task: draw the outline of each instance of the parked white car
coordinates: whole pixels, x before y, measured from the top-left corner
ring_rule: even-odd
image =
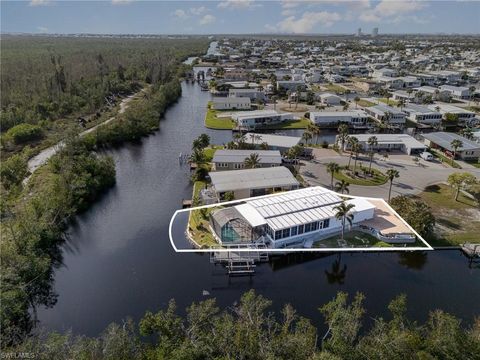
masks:
[[[424,151],[426,152],[421,153],[420,156],[423,159],[427,161],[431,161],[435,158],[434,157],[431,153]]]

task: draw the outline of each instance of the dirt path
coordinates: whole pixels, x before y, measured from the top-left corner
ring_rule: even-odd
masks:
[[[48,160],[64,146],[64,142],[60,140],[60,142],[50,147],[43,150],[38,154],[30,159],[28,162],[28,169],[31,174],[26,178],[25,178],[23,182],[25,185],[28,181],[31,175],[35,171],[40,167],[44,165]],[[120,104],[120,108],[117,114],[123,114],[128,107],[130,102],[136,97],[142,93],[145,92],[148,87],[146,87],[139,91],[123,99]],[[107,124],[114,120],[115,120],[116,116],[114,116],[101,123],[80,133],[79,135],[83,136],[94,131],[99,127]]]

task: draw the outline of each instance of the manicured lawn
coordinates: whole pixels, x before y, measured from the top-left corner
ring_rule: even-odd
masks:
[[[339,85],[333,84],[328,84],[324,86],[328,91],[333,92],[337,94],[343,93],[347,90],[345,88]]]
[[[359,99],[361,100],[357,102],[358,106],[367,107],[373,106],[376,104],[374,103],[364,99]]]
[[[458,245],[467,242],[472,242],[476,243],[480,242],[480,208],[476,202],[460,193],[459,197],[457,202],[454,198],[454,191],[447,185],[441,184],[427,187],[424,191],[417,196],[429,205],[436,219],[435,234],[426,240],[433,246],[441,246]]]
[[[379,101],[391,106],[396,106],[398,105],[398,101],[392,99],[388,99],[388,103],[386,98],[380,98],[378,99]]]
[[[207,247],[218,244],[213,237],[213,236],[208,229],[209,225],[209,214],[212,208],[207,208],[209,209],[195,210],[191,211],[190,213],[188,225],[190,232],[195,240],[199,245],[203,247]],[[193,188],[193,197],[194,199],[199,196],[201,188],[205,188],[206,182],[202,181],[195,181]]]
[[[359,166],[357,164],[357,170],[361,175],[362,177],[357,177],[353,178],[346,173],[346,167],[342,167],[340,171],[334,174],[334,178],[339,181],[344,180],[354,185],[371,186],[376,186],[384,184],[388,181],[388,178],[379,170],[372,167],[372,170],[374,173],[373,177],[369,178],[363,178],[363,174]],[[353,159],[350,168],[353,172]]]
[[[235,127],[235,123],[230,117],[220,118],[218,117],[219,111],[211,109],[208,106],[207,111],[205,118],[205,125],[207,128],[225,130],[230,130],[234,128]]]
[[[299,118],[301,119],[297,120],[286,121],[282,123],[273,125],[265,126],[262,127],[262,129],[269,129],[273,130],[282,129],[306,129],[309,124],[311,124],[311,120],[304,118]]]
[[[208,162],[212,161],[214,155],[216,151],[216,150],[225,148],[221,145],[210,145],[210,146],[204,149],[203,151],[205,155],[207,162]]]
[[[344,238],[346,242],[348,247],[388,247],[393,246],[384,242],[380,241],[375,237],[371,235],[356,230],[350,231],[346,230]],[[334,248],[341,248],[341,246],[337,240],[341,240],[341,234],[339,234],[314,243],[312,247],[321,248],[329,247]]]

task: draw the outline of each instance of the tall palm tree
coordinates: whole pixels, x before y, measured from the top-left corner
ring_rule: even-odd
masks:
[[[369,168],[369,172],[371,172],[371,168],[374,155],[376,146],[378,145],[378,139],[376,136],[372,136],[368,138],[367,143],[369,147],[370,161]]]
[[[404,99],[402,98],[398,100],[397,107],[399,107],[402,111],[402,109],[405,105],[406,103]]]
[[[198,164],[202,164],[206,162],[206,158],[204,153],[202,149],[196,148],[194,148],[192,153],[190,156],[190,162]]]
[[[257,139],[258,141],[262,140],[262,136],[258,134],[252,133],[249,135],[251,140],[252,140],[252,145],[255,145]]]
[[[399,173],[398,170],[394,169],[388,169],[386,173],[387,176],[390,182],[388,200],[389,203],[391,198],[391,193],[393,182],[394,179],[399,177]]]
[[[360,101],[360,97],[356,96],[354,99],[355,104],[356,106],[356,110],[358,107],[358,102]]]
[[[450,144],[453,150],[452,164],[453,166],[453,162],[456,157],[457,150],[462,147],[463,147],[463,143],[462,141],[458,139],[454,139]]]
[[[340,167],[338,163],[333,162],[329,162],[326,167],[327,168],[327,172],[331,174],[331,188],[333,191],[334,187],[333,184],[334,174],[338,172],[340,169]]]
[[[309,131],[305,131],[302,136],[302,137],[305,141],[306,144],[310,143],[309,142],[313,137],[312,133]]]
[[[347,168],[350,169],[351,160],[353,156],[355,144],[358,144],[358,138],[357,138],[353,136],[348,138],[348,142],[350,149],[350,153],[349,160]]]
[[[258,153],[253,153],[248,156],[250,157],[245,158],[244,163],[245,167],[251,169],[257,168],[258,167],[260,162],[260,158]]]
[[[472,139],[473,135],[473,130],[471,128],[467,127],[460,131],[460,134],[464,137],[468,139]]]
[[[321,133],[321,129],[318,125],[314,124],[309,124],[307,130],[308,131],[312,133],[315,137],[315,144],[318,144],[318,137]]]
[[[342,180],[340,181],[335,183],[334,191],[339,192],[342,194],[346,193],[347,195],[349,192],[349,188],[350,183],[344,180]]]
[[[342,123],[342,124],[339,125],[338,130],[339,135],[338,136],[339,139],[341,144],[341,152],[343,151],[345,143],[347,142],[349,138],[348,131],[349,129],[347,124]]]
[[[345,226],[347,221],[351,227],[351,224],[352,226],[354,216],[352,212],[350,211],[356,206],[353,204],[348,204],[344,201],[332,209],[336,211],[336,212],[335,216],[337,220],[340,220],[342,224],[342,240],[344,240]]]
[[[353,176],[355,177],[356,167],[359,152],[362,150],[362,145],[358,142],[354,142],[352,145],[351,151],[355,154],[354,168],[353,172]]]
[[[260,147],[261,150],[269,150],[269,146],[267,142],[262,142],[259,147]]]

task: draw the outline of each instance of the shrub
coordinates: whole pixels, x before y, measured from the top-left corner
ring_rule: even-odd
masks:
[[[13,140],[15,144],[20,144],[38,139],[42,137],[42,130],[39,126],[35,125],[27,124],[20,124],[13,127],[8,130],[7,135],[9,137]]]

